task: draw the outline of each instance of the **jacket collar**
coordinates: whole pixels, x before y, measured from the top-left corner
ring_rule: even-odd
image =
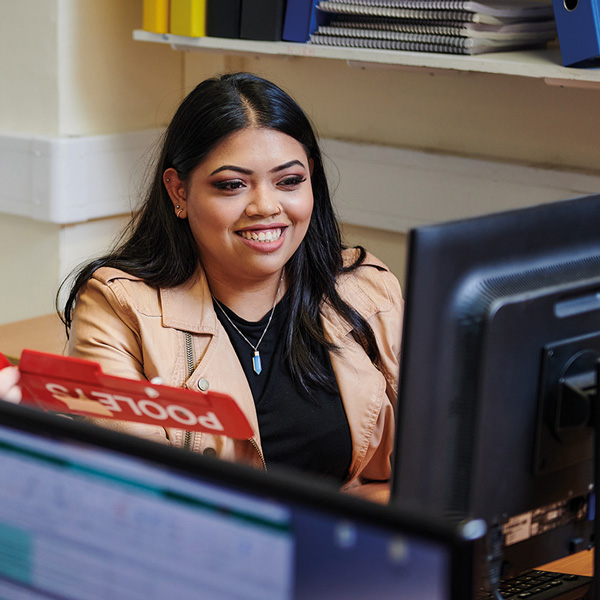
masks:
[[[212,298],[206,277],[203,269],[199,267],[194,277],[184,284],[173,288],[160,288],[160,294],[162,309],[162,317],[164,326],[194,333],[215,335],[218,325],[218,320],[213,307]]]
[[[160,290],[164,326],[195,333],[215,335],[218,325],[218,319],[213,306],[212,298],[204,270],[199,266],[194,277],[180,286]],[[381,305],[369,296],[368,291],[370,287],[363,286],[356,277],[349,275],[341,275],[336,286],[341,297],[367,320],[381,309]],[[324,304],[321,309],[325,328],[334,338],[346,336],[352,328],[330,305]],[[384,264],[368,252],[363,264],[387,270]],[[349,249],[344,252],[344,262],[347,266],[356,258],[356,249]]]
[[[336,284],[338,294],[347,304],[353,308],[368,321],[377,312],[391,308],[392,303],[380,297],[376,299],[371,297],[373,290],[372,286],[361,280],[361,276],[369,278],[368,271],[364,269],[360,278],[353,273],[344,274],[340,275]],[[324,303],[321,308],[324,328],[334,342],[350,333],[353,327],[336,312],[330,304]],[[374,256],[367,252],[365,259],[362,264],[373,267],[377,270],[387,270],[386,266]],[[344,266],[352,264],[356,258],[358,253],[355,248],[344,250]]]

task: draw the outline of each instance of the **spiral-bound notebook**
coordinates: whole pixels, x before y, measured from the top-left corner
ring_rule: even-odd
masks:
[[[330,12],[353,14],[373,14],[397,18],[434,20],[465,21],[494,24],[535,20],[541,20],[553,18],[553,8],[550,0],[506,0],[482,1],[476,2],[472,0],[322,0],[318,6],[319,10]]]
[[[537,47],[541,43],[528,43],[496,44],[486,43],[468,38],[459,38],[455,39],[448,36],[415,36],[416,39],[389,39],[367,38],[329,35],[316,32],[311,37],[311,43],[318,45],[337,46],[357,48],[439,53],[472,55],[503,50],[520,49],[527,47]]]
[[[474,2],[470,0],[324,0],[319,3],[320,25],[310,39],[311,44],[379,49],[460,54],[474,54],[542,46],[556,38],[556,30],[551,3],[546,0],[501,0],[493,2]]]
[[[456,36],[494,40],[521,40],[526,39],[551,40],[556,36],[556,25],[554,19],[498,25],[494,25],[466,22],[414,21],[380,17],[339,14],[333,14],[321,28],[320,32],[335,35],[353,35],[356,30],[366,30],[384,33],[385,37],[394,32],[410,34],[425,34],[441,36]]]

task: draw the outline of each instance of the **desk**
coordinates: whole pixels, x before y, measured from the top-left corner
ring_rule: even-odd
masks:
[[[19,358],[23,349],[30,349],[57,354],[64,354],[66,345],[66,334],[63,325],[56,312],[42,316],[0,325],[0,352],[11,358]]]
[[[544,570],[587,576],[593,576],[593,551],[583,551],[547,564],[538,568]]]

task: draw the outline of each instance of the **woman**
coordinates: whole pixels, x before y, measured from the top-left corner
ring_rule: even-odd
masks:
[[[227,393],[237,401],[253,427],[254,436],[247,441],[138,424],[107,422],[103,425],[230,460],[243,461],[263,469],[272,464],[307,470],[331,479],[345,489],[367,483],[389,480],[403,304],[398,281],[382,263],[361,249],[344,249],[331,203],[318,142],[306,115],[289,96],[269,81],[240,72],[203,81],[183,101],[166,132],[147,199],[117,248],[110,254],[87,265],[77,274],[64,310],[71,355],[97,361],[109,375],[149,380],[158,377],[167,385]]]

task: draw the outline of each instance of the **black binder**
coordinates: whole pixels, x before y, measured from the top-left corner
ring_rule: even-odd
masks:
[[[206,35],[211,37],[232,38],[240,38],[240,26],[241,0],[207,0],[206,11]]]
[[[241,16],[240,37],[244,39],[272,41],[281,41],[286,0],[242,0]]]

